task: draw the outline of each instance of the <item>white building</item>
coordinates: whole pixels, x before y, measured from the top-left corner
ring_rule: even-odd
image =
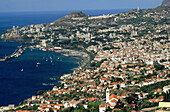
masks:
[[[104,105],[99,105],[99,112],[105,112],[106,110],[106,106]]]
[[[110,103],[109,102],[110,91],[107,87],[106,92],[106,103]]]
[[[115,95],[114,94],[110,95],[110,91],[107,87],[106,92],[106,102],[108,106],[109,104],[110,108],[114,108],[114,105],[115,107],[118,101],[118,97]]]
[[[170,90],[170,85],[166,86],[165,87],[164,85],[163,90],[165,93],[169,90]]]

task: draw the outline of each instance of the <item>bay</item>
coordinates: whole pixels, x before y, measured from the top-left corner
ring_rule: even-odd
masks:
[[[9,104],[13,104],[17,105],[22,101],[27,98],[31,97],[32,95],[36,95],[37,90],[48,90],[52,89],[53,85],[49,85],[45,86],[44,84],[57,84],[57,80],[50,80],[56,76],[60,76],[64,74],[73,72],[73,68],[80,66],[76,63],[81,61],[81,59],[70,57],[65,57],[58,53],[48,51],[44,52],[37,49],[33,50],[27,49],[24,53],[24,54],[17,58],[15,58],[5,62],[0,62],[0,106],[8,105]],[[14,26],[18,26],[20,27],[28,25],[35,24],[49,23],[54,21],[72,12],[73,11],[54,11],[50,12],[20,12],[4,13],[0,12],[0,36],[5,30],[10,29]],[[0,58],[2,58],[7,55],[9,55],[14,52],[17,47],[21,45],[26,45],[25,44],[17,42],[3,42],[3,40],[0,40]],[[129,10],[131,9],[124,9],[118,10],[84,10],[83,12],[89,15],[96,16],[104,14],[112,14],[124,12]],[[41,63],[38,65],[37,67],[37,63]]]

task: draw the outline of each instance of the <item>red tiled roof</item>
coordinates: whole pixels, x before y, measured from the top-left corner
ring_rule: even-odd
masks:
[[[113,93],[110,97],[109,95],[109,99],[116,98],[117,99],[119,98],[115,95]]]
[[[112,102],[118,102],[114,99],[112,100],[110,101]]]
[[[99,105],[99,107],[105,107],[105,105]]]

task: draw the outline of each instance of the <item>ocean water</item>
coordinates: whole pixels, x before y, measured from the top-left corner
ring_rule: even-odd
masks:
[[[8,105],[9,104],[13,104],[18,105],[18,103],[31,96],[36,94],[38,90],[48,90],[52,89],[53,85],[43,85],[48,83],[57,84],[57,80],[51,80],[51,78],[58,76],[58,77],[66,73],[70,73],[74,70],[72,69],[80,66],[76,63],[81,61],[81,59],[70,57],[65,57],[58,53],[46,51],[46,52],[36,49],[32,50],[28,49],[24,52],[24,54],[17,58],[14,58],[5,62],[0,62],[0,106]],[[33,24],[49,23],[68,14],[73,11],[55,11],[53,12],[26,12],[0,13],[0,36],[5,30],[13,28],[11,27],[13,26],[20,26],[20,27]],[[2,58],[7,55],[9,55],[14,52],[17,47],[21,45],[26,45],[25,44],[17,42],[3,42],[3,40],[0,40],[0,58]],[[128,9],[124,9],[119,10],[87,10],[81,11],[89,15],[96,16],[96,15],[109,14],[119,13],[124,12],[130,10]],[[38,65],[37,67],[37,63],[41,63]]]

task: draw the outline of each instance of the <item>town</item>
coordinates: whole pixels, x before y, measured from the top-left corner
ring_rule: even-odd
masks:
[[[35,111],[48,112],[128,112],[138,112],[136,111],[145,112],[166,112],[170,111],[170,58],[169,50],[170,44],[169,45],[170,25],[170,6],[161,6],[153,9],[135,9],[125,13],[98,16],[92,17],[81,12],[74,12],[49,24],[44,24],[32,25],[21,27],[18,26],[8,30],[0,37],[7,41],[18,41],[30,43],[36,43],[45,50],[50,50],[50,48],[63,49],[73,49],[71,57],[75,55],[81,57],[85,55],[84,64],[69,74],[64,74],[61,78],[60,84],[53,87],[53,89],[49,91],[45,91],[41,90],[37,92],[37,94],[21,102],[17,107],[9,105],[9,107],[1,107],[0,110],[4,111],[31,112]],[[75,52],[73,51],[82,51],[80,52]],[[70,54],[64,54],[67,56]]]

